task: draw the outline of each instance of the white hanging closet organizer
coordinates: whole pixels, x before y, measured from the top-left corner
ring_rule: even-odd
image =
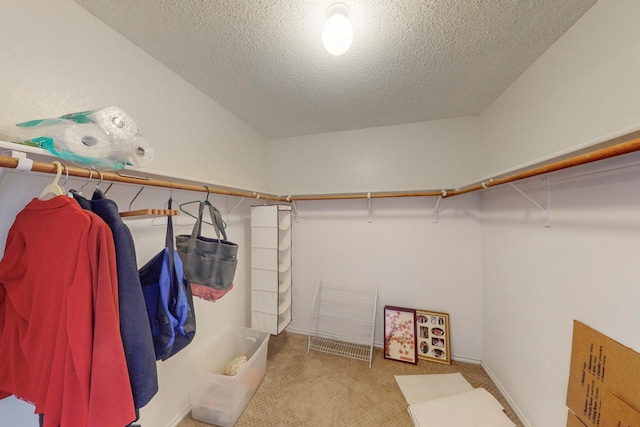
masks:
[[[292,243],[291,228],[291,206],[279,204],[251,206],[251,328],[277,335],[287,327],[292,319],[292,266],[291,247]]]
[[[377,289],[371,290],[360,290],[327,286],[320,282],[317,286],[312,305],[308,341],[308,351],[315,350],[336,355],[368,362],[370,368],[372,363],[375,320],[377,303]]]

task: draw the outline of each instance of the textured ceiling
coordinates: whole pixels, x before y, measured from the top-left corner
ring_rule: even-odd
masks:
[[[328,54],[321,45],[321,33],[326,11],[334,0],[74,0],[81,6],[154,57],[268,138],[291,136],[474,115],[478,114],[496,98],[584,13],[594,4],[594,0],[344,0],[349,7],[354,28],[354,42],[347,54],[337,57]]]

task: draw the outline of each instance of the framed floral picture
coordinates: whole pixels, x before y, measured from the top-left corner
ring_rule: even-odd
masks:
[[[447,364],[451,364],[449,323],[449,315],[445,313],[420,310],[416,310],[417,340],[416,346],[419,358],[435,362]]]
[[[389,306],[384,306],[384,358],[415,364],[417,363],[416,337],[416,311],[413,309]]]

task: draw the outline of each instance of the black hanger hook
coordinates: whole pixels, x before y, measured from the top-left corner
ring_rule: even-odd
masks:
[[[208,186],[205,185],[204,187],[205,187],[207,191],[207,195],[205,201],[205,203],[208,203],[209,201],[210,190]]]

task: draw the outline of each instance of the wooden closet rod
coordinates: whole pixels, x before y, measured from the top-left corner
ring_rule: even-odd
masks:
[[[633,152],[640,151],[640,138],[636,138],[630,140],[585,153],[530,169],[515,173],[507,176],[495,178],[460,189],[448,191],[447,197],[458,195],[480,190],[486,188],[511,182],[545,174],[573,167],[628,154]]]
[[[101,172],[104,181],[125,183],[167,188],[172,189],[193,191],[224,195],[275,201],[282,200],[278,196],[262,193],[257,193],[239,190],[225,189],[206,184],[198,185],[188,184],[156,179],[148,179],[145,177],[136,177],[132,175],[120,175],[115,172]],[[58,172],[55,164],[46,162],[34,161],[30,170],[35,172],[54,173]],[[68,175],[78,177],[89,178],[91,174],[88,168],[69,166],[65,165],[68,171]],[[18,166],[19,159],[12,157],[0,156],[0,167],[11,168],[16,169]],[[94,169],[92,178],[96,179],[96,173]],[[123,170],[123,174],[129,172]],[[63,175],[67,174],[63,170]]]
[[[108,181],[152,186],[210,193],[281,202],[313,200],[364,199],[402,197],[450,197],[468,193],[503,184],[598,161],[640,151],[640,131],[635,133],[614,139],[608,142],[604,148],[595,149],[591,151],[508,175],[477,183],[458,189],[429,190],[419,191],[366,193],[277,196],[272,194],[251,192],[240,190],[228,189],[211,186],[187,184],[156,179],[138,178],[134,176],[123,176],[113,172],[102,172],[104,180]],[[56,174],[57,170],[53,163],[34,161],[31,171]],[[87,168],[67,166],[69,176],[89,178],[91,174]],[[11,157],[0,156],[0,167],[11,168],[17,168],[19,159]]]
[[[424,191],[402,192],[363,193],[341,194],[307,195],[297,195],[286,198],[288,200],[294,201],[309,200],[326,200],[349,199],[365,199],[401,197],[418,197],[441,196],[443,191],[429,190]]]

